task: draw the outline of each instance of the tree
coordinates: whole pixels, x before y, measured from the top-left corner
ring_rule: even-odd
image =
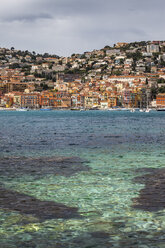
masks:
[[[109,45],[106,45],[104,48],[105,50],[112,49]]]
[[[43,57],[45,58],[50,57],[49,53],[44,53]]]
[[[124,59],[120,59],[120,65],[123,65],[124,63]]]
[[[52,62],[49,66],[49,69],[52,69],[53,65]]]
[[[154,85],[152,88],[151,86],[151,98],[152,100],[157,98],[156,97],[156,96],[158,92],[158,87],[157,89]]]
[[[27,49],[25,52],[25,56],[30,54],[30,53]]]
[[[134,52],[136,53],[127,53],[127,58],[133,58],[134,62],[135,62],[143,58],[142,53],[139,51]]]
[[[165,93],[165,86],[161,86],[158,90],[159,93]]]
[[[47,90],[49,88],[47,84],[44,84],[43,86],[43,90]]]
[[[25,75],[26,76],[30,75],[30,71],[27,71],[24,73]]]
[[[72,66],[70,62],[69,62],[65,65],[69,68],[73,67]]]
[[[20,64],[18,63],[14,63],[10,65],[9,64],[9,69],[13,69],[20,68]]]
[[[151,66],[149,65],[147,65],[145,69],[146,74],[147,73],[151,73]]]
[[[43,89],[43,90],[47,90],[49,88],[47,84],[43,83],[40,83],[40,87],[44,88]]]
[[[160,66],[163,67],[165,67],[165,61],[161,58],[160,62]]]
[[[80,58],[81,59],[85,59],[86,58],[84,54],[82,54]]]
[[[119,70],[114,70],[116,71],[112,71],[112,75],[114,75],[118,76],[122,75],[122,72]]]
[[[165,83],[165,79],[163,78],[159,78],[157,81],[158,84],[162,84]]]

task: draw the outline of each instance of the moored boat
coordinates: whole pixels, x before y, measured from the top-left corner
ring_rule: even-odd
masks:
[[[69,110],[76,111],[80,111],[80,108],[75,107],[77,108],[72,108]]]
[[[148,113],[152,110],[148,108],[144,111],[147,113]]]
[[[160,108],[158,109],[156,110],[158,111],[165,111],[165,108]]]
[[[16,111],[28,111],[30,109],[22,108],[17,108]]]
[[[135,113],[135,109],[133,108],[129,111],[133,113],[134,111]]]

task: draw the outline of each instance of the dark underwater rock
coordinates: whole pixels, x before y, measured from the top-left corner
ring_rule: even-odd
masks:
[[[24,175],[32,175],[39,178],[46,175],[52,174],[56,175],[67,176],[65,177],[71,176],[76,173],[82,171],[86,171],[90,169],[88,167],[83,164],[86,162],[77,157],[42,157],[40,158],[4,158],[0,160],[0,174],[3,175],[16,177]]]
[[[141,209],[147,211],[157,211],[165,209],[165,168],[162,169],[153,169],[146,170],[146,172],[150,173],[136,178],[135,177],[135,181],[141,183],[145,184],[145,187],[141,190],[138,198],[133,199],[134,204],[133,205],[134,208]]]
[[[32,215],[37,218],[41,221],[43,221],[47,219],[52,219],[61,218],[65,219],[78,217],[79,216],[77,212],[79,208],[69,207],[63,204],[54,202],[52,201],[44,201],[37,199],[34,197],[20,193],[0,187],[0,209],[13,211],[20,212],[18,213],[28,215]]]

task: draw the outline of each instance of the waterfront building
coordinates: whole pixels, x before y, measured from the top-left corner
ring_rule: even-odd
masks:
[[[41,94],[40,100],[40,104],[42,107],[46,107],[50,106],[54,108],[70,108],[71,106],[71,98],[69,94],[67,92],[63,91],[58,91],[60,92],[54,91],[43,91]]]
[[[100,104],[100,97],[97,95],[91,95],[87,94],[89,95],[85,95],[85,108],[89,109],[88,108],[98,107]]]
[[[157,107],[165,107],[165,93],[161,93],[157,95],[156,98],[156,103]]]
[[[40,106],[40,94],[38,93],[23,93],[21,96],[21,107],[30,108],[39,108]]]
[[[17,106],[21,106],[21,93],[19,92],[17,92],[13,94],[13,104]]]
[[[117,105],[118,97],[114,95],[113,95],[109,97],[108,102],[108,107],[110,108],[118,106]]]

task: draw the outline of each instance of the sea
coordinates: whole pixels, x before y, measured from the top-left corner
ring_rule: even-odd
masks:
[[[165,248],[165,112],[152,111],[148,113],[137,111],[133,113],[126,111],[73,111],[69,110],[61,111],[0,111],[0,248],[98,248],[122,247],[127,248]]]

